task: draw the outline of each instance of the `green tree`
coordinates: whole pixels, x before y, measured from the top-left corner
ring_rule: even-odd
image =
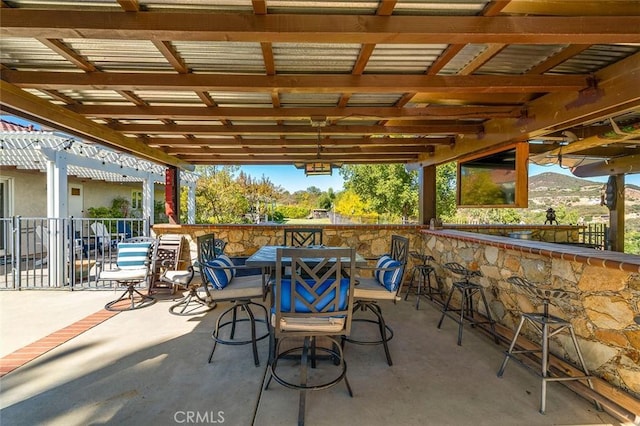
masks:
[[[370,214],[371,210],[353,190],[345,190],[336,195],[334,209],[336,213],[347,216],[362,216]]]
[[[334,203],[336,196],[336,194],[334,193],[332,188],[327,188],[329,189],[325,192],[321,192],[323,193],[319,196],[317,203],[318,208],[329,210],[331,209]]]
[[[436,212],[438,217],[445,221],[450,220],[456,214],[456,175],[457,171],[455,162],[450,162],[436,167]]]
[[[243,222],[243,217],[249,209],[249,205],[247,199],[242,190],[242,185],[239,184],[234,177],[234,173],[239,169],[237,166],[206,166],[195,169],[201,175],[197,182],[196,191],[196,223],[239,223]]]
[[[378,164],[374,165],[346,165],[339,170],[345,181],[345,188],[354,192],[378,214],[387,214],[393,216],[400,216],[404,220],[416,215],[418,202],[418,175],[416,171],[406,171],[404,164]]]

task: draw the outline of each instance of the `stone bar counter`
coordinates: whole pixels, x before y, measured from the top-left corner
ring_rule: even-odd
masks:
[[[616,387],[627,392],[634,398],[640,398],[640,256],[537,241],[532,241],[446,229],[438,230],[423,230],[423,251],[436,259],[437,273],[448,292],[453,278],[439,266],[449,262],[457,262],[471,269],[481,270],[483,276],[476,281],[485,288],[493,317],[503,326],[515,331],[521,312],[542,311],[541,303],[516,290],[506,280],[509,276],[518,275],[536,283],[566,290],[574,296],[569,301],[549,308],[552,314],[571,320],[574,327],[589,371]],[[576,357],[567,334],[560,333],[553,340],[551,352],[560,358],[575,361]],[[539,337],[529,336],[531,341],[538,341]]]
[[[227,242],[225,253],[230,256],[247,257],[263,246],[282,244],[285,228],[322,227],[325,246],[352,246],[364,257],[376,257],[388,251],[392,234],[409,237],[411,250],[430,254],[435,258],[439,284],[449,288],[453,279],[439,266],[447,262],[456,261],[470,268],[480,269],[484,275],[479,281],[485,288],[493,316],[505,327],[514,331],[522,311],[542,310],[538,303],[517,292],[506,282],[506,278],[514,274],[521,275],[535,282],[546,283],[569,290],[575,297],[565,306],[551,307],[551,313],[567,318],[571,318],[590,371],[624,394],[630,410],[640,416],[640,325],[634,321],[640,316],[640,256],[635,256],[539,241],[502,237],[512,232],[531,231],[534,238],[570,242],[574,240],[578,227],[479,225],[468,226],[448,225],[442,230],[429,230],[427,225],[255,225],[207,224],[185,225],[157,224],[152,228],[156,235],[169,234],[182,234],[187,242],[182,256],[184,260],[195,259],[197,254],[196,240],[198,236],[211,233]],[[574,359],[576,354],[564,352],[568,337],[562,334],[555,337],[552,352],[562,358]],[[475,232],[467,232],[451,229],[455,227]],[[413,266],[411,257],[407,270]],[[405,273],[405,285],[410,276]]]

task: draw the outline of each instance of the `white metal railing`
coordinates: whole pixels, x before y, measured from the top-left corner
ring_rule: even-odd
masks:
[[[150,236],[149,220],[128,218],[59,218],[23,217],[17,216],[9,218],[0,218],[0,290],[9,289],[65,289],[97,287],[96,276],[96,267],[97,263],[108,264],[115,258],[118,241],[135,236]]]

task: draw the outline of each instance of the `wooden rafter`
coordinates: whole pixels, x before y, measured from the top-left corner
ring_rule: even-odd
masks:
[[[481,151],[487,148],[516,141],[522,141],[549,133],[551,128],[555,131],[570,127],[580,122],[586,122],[603,116],[619,114],[636,110],[640,104],[640,87],[637,83],[640,79],[640,54],[636,54],[604,69],[595,75],[599,82],[598,86],[601,94],[587,102],[576,104],[576,99],[579,95],[575,93],[552,93],[528,103],[528,113],[531,119],[519,121],[504,119],[497,119],[485,121],[485,132],[482,136],[468,137],[457,141],[454,147],[444,149],[436,147],[435,153],[421,156],[421,163],[425,165],[438,164]]]
[[[75,135],[128,152],[133,152],[142,157],[156,162],[173,165],[182,168],[190,168],[189,165],[159,150],[151,148],[136,139],[129,138],[104,126],[94,122],[80,115],[67,110],[63,107],[53,104],[20,89],[0,79],[0,104],[5,110],[18,112],[23,116],[34,121],[56,128],[62,129],[70,134]]]
[[[302,155],[317,155],[318,148],[314,146],[308,147],[287,146],[283,147],[263,146],[257,148],[242,146],[231,147],[227,146],[211,148],[217,155],[239,155],[243,154],[252,155]],[[382,146],[348,147],[342,146],[336,147],[323,145],[321,148],[322,155],[361,154],[371,154],[375,153],[382,154],[386,153],[391,155],[398,154],[416,154],[430,151],[432,147],[426,146],[404,146],[396,145]],[[200,155],[202,147],[175,146],[163,149],[165,152],[174,155]]]
[[[578,44],[574,45],[570,45],[556,54],[548,58],[531,69],[527,74],[541,74],[551,69],[585,50],[591,46],[590,44]]]
[[[47,94],[57,100],[67,105],[79,105],[78,101],[70,97],[59,92],[60,91],[43,89],[39,91]]]
[[[507,46],[504,44],[497,44],[489,44],[485,50],[476,57],[457,73],[460,75],[468,75],[472,74],[496,55]]]
[[[79,68],[87,72],[94,72],[98,70],[94,65],[65,44],[62,40],[55,39],[37,38],[40,42],[69,61],[71,62]]]
[[[182,134],[207,135],[280,135],[304,135],[308,136],[317,135],[317,130],[309,125],[192,125],[188,124],[170,125],[148,124],[119,124],[110,127],[126,134],[165,134],[169,135]],[[322,129],[322,135],[421,135],[440,134],[444,135],[457,134],[474,134],[483,132],[483,126],[476,124],[462,124],[454,122],[414,126],[410,125],[404,126],[381,126],[377,125],[367,126],[363,125],[329,126]]]
[[[335,120],[354,118],[363,119],[427,120],[457,119],[516,118],[522,115],[520,108],[509,106],[446,106],[438,105],[421,108],[375,107],[299,107],[277,108],[279,101],[275,93],[272,99],[275,109],[243,107],[219,107],[211,106],[207,108],[192,106],[145,106],[83,105],[69,106],[70,110],[86,116],[100,118],[117,118],[146,119],[161,118],[190,120],[207,119],[227,119],[231,120],[246,119],[278,120],[283,119],[306,119],[321,116]],[[141,99],[128,91],[118,91],[122,96],[137,105],[145,105]]]
[[[302,162],[323,160],[335,162],[362,163],[402,163],[416,161],[419,155],[407,154],[371,154],[367,155],[367,160],[362,160],[362,154],[358,153],[354,154],[321,154],[319,158],[317,153],[311,154],[276,154],[266,157],[259,154],[250,155],[248,154],[224,155],[217,155],[214,150],[203,151],[202,149],[191,155],[182,155],[178,157],[185,161],[194,164],[251,164],[257,162],[264,164],[291,164],[295,162]]]
[[[286,146],[316,146],[319,144],[323,146],[367,146],[371,145],[382,146],[391,146],[395,145],[408,146],[423,146],[450,145],[456,140],[451,137],[427,138],[371,138],[367,137],[355,138],[333,138],[323,137],[319,140],[316,138],[300,139],[302,138],[290,139],[242,139],[242,146],[264,147],[273,146],[283,147]],[[164,146],[193,146],[226,147],[238,146],[240,142],[231,137],[227,138],[204,138],[200,137],[191,139],[179,138],[146,138],[145,141],[149,146],[157,147]]]
[[[532,44],[568,43],[573,44],[614,43],[640,43],[640,16],[584,16],[572,17],[524,16],[471,17],[467,16],[375,16],[353,15],[265,15],[217,14],[215,19],[203,19],[201,14],[194,12],[150,12],[131,14],[110,11],[25,9],[7,8],[3,13],[3,22],[0,33],[4,37],[39,37],[51,39],[77,38],[112,39],[157,39],[160,33],[164,39],[191,41],[218,41],[357,43],[436,43],[456,44],[479,43]]]
[[[189,72],[188,66],[186,64],[179,54],[175,49],[170,41],[152,40],[152,43],[169,62],[178,73],[185,74]]]
[[[138,0],[117,0],[119,4],[124,11],[131,12],[136,12],[140,10],[140,6]]]
[[[11,70],[3,72],[4,80],[23,88],[68,89],[96,88],[115,90],[129,90],[134,87],[138,90],[245,91],[269,92],[276,90],[283,92],[329,93],[352,92],[388,93],[407,92],[454,93],[544,93],[562,91],[577,91],[588,87],[588,75],[525,75],[509,76],[487,75],[449,76],[411,75],[372,75],[368,74],[360,76],[344,75],[297,75],[295,79],[288,76],[185,74],[137,73],[86,73],[15,71]]]

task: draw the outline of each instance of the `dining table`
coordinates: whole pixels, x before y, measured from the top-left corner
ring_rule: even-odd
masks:
[[[266,245],[261,247],[252,255],[246,259],[245,264],[247,267],[256,268],[275,268],[277,259],[277,248],[294,248],[290,246],[276,245]],[[362,267],[367,266],[367,260],[361,255],[356,252],[355,263],[355,267]],[[303,248],[345,248],[343,247],[336,247],[320,245],[315,246],[307,246]],[[287,263],[287,259],[283,257],[282,262],[286,265]]]

